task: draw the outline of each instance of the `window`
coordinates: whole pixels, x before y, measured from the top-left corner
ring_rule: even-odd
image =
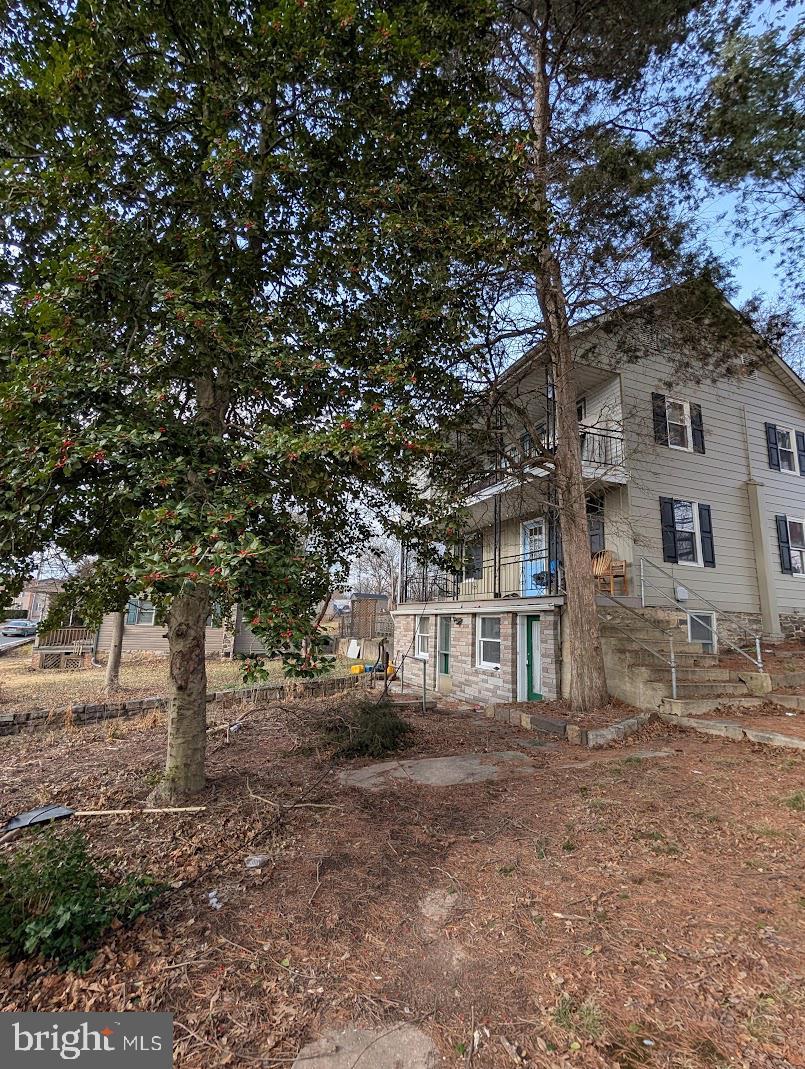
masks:
[[[697,612],[688,614],[688,641],[692,643],[701,643],[703,653],[717,653],[717,621],[714,613],[706,612]]]
[[[780,470],[796,473],[797,469],[796,455],[794,449],[794,432],[790,430],[785,430],[777,427],[777,437],[779,456]]]
[[[788,519],[788,527],[792,568],[793,574],[805,577],[805,519]]]
[[[794,518],[778,515],[776,521],[782,573],[794,575],[805,578],[805,519],[798,517]]]
[[[663,553],[663,558],[666,562],[708,567],[715,567],[714,543],[711,512],[709,505],[690,500],[667,498],[661,497],[660,505]]]
[[[483,570],[483,540],[481,534],[464,543],[464,559],[463,578],[465,581],[470,580],[477,580],[482,578]]]
[[[666,396],[658,393],[652,393],[653,420],[655,441],[667,447],[701,454],[705,453],[703,418],[700,405]]]
[[[429,655],[429,650],[431,619],[427,616],[423,616],[417,622],[415,647],[416,651],[416,657],[422,659],[428,659]]]
[[[586,509],[591,553],[596,554],[604,551],[606,547],[605,540],[604,517],[605,507],[603,494],[592,494],[587,497]]]
[[[586,416],[586,398],[583,397],[577,401],[576,408],[578,422],[582,422]]]
[[[699,541],[695,514],[694,503],[690,501],[680,500],[674,500],[673,505],[677,552],[677,559],[679,563],[699,564]]]
[[[676,448],[690,450],[690,414],[689,405],[685,402],[676,401],[671,399],[666,399],[666,414],[668,430],[668,440],[670,448]]]
[[[805,432],[766,423],[765,426],[769,467],[774,470],[805,476]]]
[[[500,669],[501,657],[501,618],[497,616],[480,616],[478,619],[477,662],[478,667],[496,669]]]
[[[134,599],[129,601],[126,618],[126,625],[144,625],[153,626],[155,622],[155,610],[153,604],[147,601]]]

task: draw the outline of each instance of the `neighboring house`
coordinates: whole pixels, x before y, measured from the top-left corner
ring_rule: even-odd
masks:
[[[51,601],[62,588],[62,581],[55,579],[40,579],[31,581],[24,586],[21,592],[12,603],[11,608],[17,610],[29,620],[34,622],[38,622],[45,618],[49,609]]]
[[[674,378],[670,362],[654,355],[610,370],[601,356],[588,365],[577,359],[578,406],[584,476],[589,485],[588,516],[592,554],[609,551],[625,572],[612,597],[599,597],[600,605],[671,607],[687,628],[686,641],[702,641],[707,652],[720,641],[752,645],[755,632],[773,640],[805,629],[805,384],[783,361],[770,354],[765,366],[749,374],[712,383],[663,385]],[[403,554],[400,607],[395,611],[395,663],[406,655],[406,681],[421,685],[423,667],[430,687],[470,701],[489,702],[558,697],[562,690],[562,663],[563,572],[560,535],[550,509],[550,476],[535,470],[529,479],[527,462],[516,478],[500,467],[478,484],[466,503],[474,530],[465,536],[460,574],[423,567]],[[538,355],[529,354],[507,371],[501,386],[527,400],[530,426],[548,443],[552,432],[552,388]],[[510,444],[520,457],[529,455],[530,432],[523,430]],[[574,334],[578,354],[586,340],[584,327]]]
[[[167,654],[169,650],[166,627],[156,621],[155,608],[149,601],[133,599],[129,602],[125,616],[122,652],[149,651]],[[206,651],[208,655],[230,654],[234,640],[236,653],[251,652],[248,648],[250,632],[244,626],[238,611],[235,634],[225,628],[221,619],[210,618],[206,631]],[[96,652],[107,653],[111,642],[114,625],[114,614],[106,614],[96,635]]]

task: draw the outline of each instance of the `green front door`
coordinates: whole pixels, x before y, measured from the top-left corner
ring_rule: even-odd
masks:
[[[536,615],[528,615],[526,619],[525,627],[526,631],[526,695],[528,700],[542,700],[541,690],[540,617]]]
[[[444,694],[451,693],[451,616],[438,616],[437,647],[437,664],[438,668],[437,681],[437,689]]]

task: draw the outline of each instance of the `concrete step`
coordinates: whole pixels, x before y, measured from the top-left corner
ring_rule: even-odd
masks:
[[[722,684],[731,682],[740,683],[738,679],[732,679],[732,674],[729,670],[711,666],[689,666],[686,662],[683,666],[677,665],[677,682]],[[668,682],[671,677],[670,667],[666,667],[658,662],[644,665],[651,673],[650,680]],[[638,667],[636,664],[631,667]]]
[[[677,698],[729,698],[733,696],[743,696],[749,693],[747,686],[742,683],[708,682],[677,681]],[[653,679],[648,682],[666,684],[670,692],[670,679],[666,680]]]
[[[701,716],[722,707],[733,706],[737,709],[755,707],[764,703],[765,698],[744,695],[743,696],[703,697],[695,698],[689,697],[673,699],[669,697],[663,699],[660,706],[660,711],[674,716]]]
[[[754,707],[770,702],[785,708],[805,713],[805,695],[776,694],[772,692],[762,696],[744,695],[709,697],[702,696],[696,697],[679,694],[677,699],[665,698],[661,704],[661,710],[673,715],[693,716],[702,715],[722,706],[733,705],[738,709],[745,707]]]
[[[705,654],[678,653],[675,647],[675,657],[678,667],[682,669],[697,667],[717,667],[718,659],[715,655]],[[663,668],[659,659],[652,658],[644,651],[637,648],[633,653],[626,655],[631,667],[643,667],[655,669]]]
[[[609,645],[615,650],[631,650],[640,649],[636,642],[630,641],[626,636],[618,636],[618,638],[606,639]],[[679,643],[675,641],[674,646],[675,655],[684,654],[702,655],[702,648],[701,643]],[[645,641],[642,639],[638,640],[643,646],[656,651],[663,656],[667,656],[669,652],[669,645],[667,640],[658,640],[653,638]]]
[[[669,640],[673,640],[675,645],[687,644],[688,639],[687,632],[675,631],[664,633],[654,629],[629,628],[619,629],[604,626],[601,630],[602,638],[610,641],[625,640],[636,640],[645,644],[662,643],[667,644]]]

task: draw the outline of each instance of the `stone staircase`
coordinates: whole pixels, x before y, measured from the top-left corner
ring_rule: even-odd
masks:
[[[613,604],[599,607],[603,649],[610,694],[642,709],[654,710],[670,716],[700,716],[722,706],[756,706],[767,700],[771,687],[770,676],[757,672],[751,662],[746,661],[746,672],[721,667],[717,656],[703,651],[701,643],[688,643],[686,613],[672,609],[647,608],[633,611]],[[774,701],[790,708],[805,709],[805,696],[774,695]],[[676,699],[672,696],[669,638],[673,639],[677,673]]]

